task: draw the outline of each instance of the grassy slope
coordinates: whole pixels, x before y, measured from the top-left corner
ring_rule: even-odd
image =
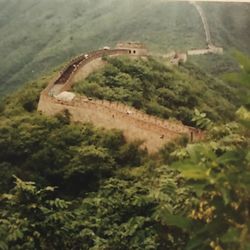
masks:
[[[225,49],[236,48],[245,53],[250,53],[250,29],[249,31],[250,23],[250,4],[248,3],[243,4],[239,3],[226,4],[220,3],[211,4],[207,3],[202,3],[202,6],[206,14],[210,28],[211,33],[213,42],[218,45],[222,45]]]
[[[195,44],[198,46],[203,44],[203,37],[201,24],[198,22],[199,18],[194,9],[187,4],[160,4],[149,1],[145,4],[145,1],[139,0],[135,1],[129,0],[125,2],[120,0],[116,1],[111,0],[105,1],[82,1],[78,0],[71,3],[65,0],[57,1],[44,0],[35,3],[30,0],[25,0],[18,3],[10,1],[0,1],[1,17],[0,34],[1,38],[0,45],[0,53],[2,57],[7,59],[0,62],[0,78],[2,83],[2,87],[1,91],[5,91],[6,88],[13,87],[55,66],[84,51],[98,48],[108,44],[113,45],[120,40],[139,40],[145,42],[153,48],[171,49],[171,46],[182,47],[187,44]],[[190,34],[176,44],[178,38],[177,33],[182,35],[187,28]],[[193,16],[187,23],[186,16]],[[10,19],[10,13],[16,18]]]
[[[0,95],[13,89],[28,80],[35,78],[49,69],[62,63],[81,52],[97,48],[108,44],[113,45],[120,40],[139,40],[147,43],[152,50],[170,50],[174,48],[181,49],[204,46],[204,36],[201,22],[196,10],[187,3],[165,3],[161,1],[141,0],[110,0],[100,1],[76,0],[71,2],[64,0],[46,0],[33,2],[33,0],[14,1],[0,0],[0,52],[2,60],[0,62]],[[216,4],[210,4],[205,7],[212,26],[214,20],[219,20],[215,24],[215,32],[216,42],[223,45],[236,46],[238,41],[241,41],[239,45],[247,49],[248,36],[240,33],[249,22],[247,15],[249,8],[232,5],[222,6],[218,9]],[[241,20],[235,24],[235,18],[239,12],[243,12]],[[230,10],[230,16],[224,19],[220,15],[228,12],[224,10]],[[237,36],[233,36],[238,28]],[[218,31],[223,31],[218,37]]]

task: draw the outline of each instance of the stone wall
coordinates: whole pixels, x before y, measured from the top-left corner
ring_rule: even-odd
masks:
[[[130,55],[143,56],[148,56],[148,51],[145,45],[139,42],[121,42],[116,45],[116,49],[124,49],[128,50],[128,51]]]
[[[44,95],[42,95],[40,99],[38,111],[51,116],[66,109],[70,112],[72,121],[77,122],[87,123],[89,122],[94,124],[99,127],[103,127],[107,129],[119,129],[123,131],[125,136],[129,141],[140,140],[144,140],[143,147],[147,148],[150,153],[154,153],[166,143],[180,136],[185,135],[194,140],[199,140],[203,138],[203,134],[198,130],[184,125],[178,122],[165,120],[152,116],[146,114],[142,112],[122,104],[98,100],[90,100],[85,97],[77,96],[72,102],[65,102],[57,100],[55,98]]]
[[[64,91],[68,91],[76,81],[85,79],[89,74],[105,65],[105,61],[102,60],[103,55],[115,56],[122,55],[128,55],[133,58],[139,55],[130,54],[128,49],[116,49],[114,50],[103,50],[89,53],[88,55],[82,55],[72,60],[62,71],[56,78],[51,81],[47,87],[41,94],[38,106],[38,110],[44,114],[49,115],[53,115],[66,109],[70,112],[72,121],[86,123],[90,122],[99,127],[103,127],[107,129],[119,129],[123,131],[125,136],[129,141],[140,140],[144,142],[142,146],[148,149],[150,153],[155,152],[165,144],[170,141],[185,134],[191,141],[201,140],[204,136],[200,131],[192,127],[184,126],[181,122],[165,120],[152,116],[146,114],[129,106],[118,103],[99,100],[93,100],[83,96],[76,96],[73,100],[68,102],[56,99],[55,96]]]
[[[210,48],[202,49],[198,49],[188,50],[187,54],[190,56],[195,55],[193,56],[198,55],[213,54],[223,54],[223,48],[219,47],[211,46],[208,47]]]

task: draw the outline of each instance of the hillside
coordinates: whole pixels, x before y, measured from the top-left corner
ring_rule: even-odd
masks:
[[[151,50],[158,52],[167,51],[174,49],[181,50],[206,46],[203,28],[198,12],[188,3],[167,3],[163,1],[139,0],[116,1],[112,0],[100,1],[102,0],[90,1],[86,0],[82,1],[78,0],[71,2],[64,0],[51,1],[47,0],[33,2],[33,0],[14,1],[0,0],[0,52],[2,59],[0,63],[0,95],[11,91],[25,82],[35,78],[61,64],[80,53],[108,45],[112,45],[121,40],[138,40],[147,44]],[[202,4],[211,27],[212,39],[215,44],[228,48],[236,48],[249,54],[249,16],[249,4],[219,4],[209,3]]]
[[[165,119],[174,118],[180,120],[185,124],[190,125],[196,125],[192,121],[194,108],[206,113],[211,120],[218,122],[222,120],[232,119],[237,108],[241,103],[241,98],[239,95],[240,89],[246,90],[246,87],[236,88],[229,85],[206,74],[191,64],[187,64],[177,68],[165,65],[153,58],[146,59],[130,59],[126,57],[119,57],[117,58],[106,58],[108,63],[105,68],[92,74],[85,80],[74,84],[73,90],[81,94],[100,99],[105,99],[111,101],[116,101],[127,104],[137,109],[140,109],[149,114],[158,116]]]
[[[85,83],[80,83],[75,86],[85,93],[84,84],[91,90],[91,85],[96,85],[98,98],[116,98],[131,105],[134,98],[143,104],[140,108],[144,108],[149,98],[156,101],[159,95],[157,84],[165,84],[162,99],[168,102],[172,116],[178,118],[178,114],[174,112],[190,97],[197,100],[190,106],[186,105],[186,112],[190,113],[196,107],[206,107],[211,104],[210,110],[216,114],[213,122],[203,113],[193,111],[192,116],[196,126],[206,130],[206,140],[190,144],[185,138],[181,138],[166,145],[153,156],[140,148],[140,141],[128,142],[121,131],[96,128],[91,124],[72,123],[70,114],[65,110],[51,118],[36,112],[40,93],[55,76],[56,72],[21,88],[18,92],[10,95],[0,107],[0,248],[13,250],[20,249],[31,250],[35,249],[68,250],[74,249],[85,250],[101,249],[106,250],[163,250],[168,249],[179,250],[236,249],[249,250],[249,208],[250,148],[249,133],[250,117],[248,109],[242,107],[235,113],[240,104],[240,99],[231,97],[244,86],[227,86],[221,81],[207,75],[194,66],[189,64],[176,70],[154,60],[129,60],[125,58],[107,59],[109,63],[106,68],[90,76]],[[150,89],[141,89],[150,77],[152,84]],[[140,98],[135,96],[144,90],[144,94]],[[157,108],[154,114],[162,116]],[[194,96],[192,87],[196,89]],[[121,93],[113,95],[114,91]]]

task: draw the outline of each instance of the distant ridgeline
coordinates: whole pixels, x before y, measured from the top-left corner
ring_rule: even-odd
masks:
[[[129,42],[127,43],[119,43],[114,50],[107,47],[100,50],[81,55],[71,61],[55,79],[41,92],[38,108],[38,110],[47,115],[54,115],[59,112],[66,110],[70,113],[72,121],[87,123],[90,122],[97,126],[109,129],[119,129],[123,130],[125,137],[130,141],[139,140],[144,141],[142,145],[151,153],[156,151],[168,142],[182,136],[188,137],[190,141],[194,141],[201,140],[204,136],[201,131],[193,127],[185,126],[180,122],[176,121],[164,120],[157,117],[148,115],[143,112],[120,103],[98,100],[78,95],[70,91],[72,85],[80,80],[85,79],[93,72],[104,67],[107,62],[102,58],[108,56],[113,57],[125,55],[134,58],[145,58],[149,55],[145,46],[140,43]]]

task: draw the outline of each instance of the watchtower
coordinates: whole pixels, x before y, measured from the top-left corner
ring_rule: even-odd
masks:
[[[143,43],[137,42],[121,42],[116,45],[117,50],[118,49],[125,49],[129,50],[129,54],[137,56],[146,56],[148,55],[148,51],[146,47]]]

